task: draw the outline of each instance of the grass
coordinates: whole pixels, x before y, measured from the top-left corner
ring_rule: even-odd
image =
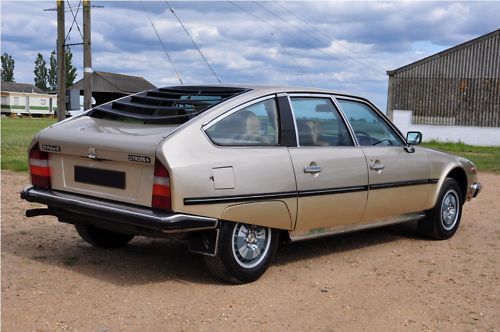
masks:
[[[462,143],[445,143],[434,141],[422,143],[422,146],[439,150],[464,157],[472,161],[481,172],[489,172],[500,173],[500,147],[491,147],[473,146]]]
[[[56,122],[56,118],[1,118],[1,169],[17,171],[27,171],[27,148],[33,136],[40,130]],[[433,141],[422,143],[422,146],[440,150],[462,156],[473,161],[480,171],[500,173],[500,147],[481,147],[468,145],[461,143],[444,143]]]
[[[56,122],[56,118],[15,118],[1,117],[1,170],[26,171],[27,169],[27,148],[33,136],[42,129]]]

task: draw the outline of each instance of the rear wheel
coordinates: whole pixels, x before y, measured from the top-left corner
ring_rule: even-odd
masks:
[[[278,232],[274,229],[267,227],[229,222],[224,222],[221,226],[217,251],[217,255],[213,257],[209,256],[204,256],[205,262],[210,272],[219,279],[236,284],[248,283],[257,280],[265,272],[275,256],[278,245]]]
[[[104,248],[115,248],[120,247],[125,245],[133,239],[134,235],[119,233],[99,228],[94,226],[82,224],[76,224],[75,227],[77,231],[81,238],[90,244],[97,247]]]
[[[456,180],[450,178],[446,178],[441,188],[436,205],[432,209],[427,211],[426,219],[419,221],[418,226],[418,230],[421,234],[438,240],[447,239],[454,235],[458,228],[460,223],[462,211],[463,200],[460,187]]]

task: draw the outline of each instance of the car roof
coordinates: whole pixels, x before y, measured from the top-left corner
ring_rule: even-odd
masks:
[[[337,92],[333,90],[329,89],[314,87],[297,86],[277,85],[244,84],[205,84],[203,85],[194,85],[172,86],[164,87],[167,88],[190,88],[203,90],[205,88],[212,88],[216,87],[223,88],[240,88],[246,90],[251,90],[256,93],[263,94],[278,93],[282,92],[313,93],[326,93],[339,95],[343,95],[347,96],[347,94]],[[350,95],[349,96],[356,97],[358,96]]]

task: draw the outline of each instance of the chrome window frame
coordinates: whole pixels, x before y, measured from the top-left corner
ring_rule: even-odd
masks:
[[[278,97],[276,93],[264,96],[245,102],[244,103],[234,107],[203,124],[202,123],[201,130],[204,135],[211,144],[216,147],[221,148],[270,148],[283,147],[280,143],[271,145],[254,145],[234,144],[222,145],[218,144],[212,140],[206,131],[216,124],[221,121],[235,113],[245,108],[266,100],[274,99],[276,104],[277,110],[279,116],[279,112],[277,99]],[[281,126],[278,129],[278,141],[280,140],[281,132]],[[278,122],[278,126],[280,126],[279,121]]]
[[[341,106],[337,99],[343,100],[347,100],[357,102],[365,105],[375,112],[379,116],[381,120],[385,122],[389,127],[396,134],[395,137],[399,137],[401,141],[402,145],[399,146],[403,148],[407,145],[406,140],[398,128],[388,119],[386,115],[382,112],[370,102],[363,99],[358,98],[350,96],[336,95],[332,95],[338,104],[342,113],[345,115],[344,111]],[[367,146],[361,146],[358,141],[358,146],[362,147],[383,148],[392,147],[390,146],[379,146],[375,145]],[[355,133],[354,129],[351,125],[349,121],[348,121],[350,129],[351,127],[353,133]],[[394,147],[399,147],[397,146],[391,146]],[[347,117],[346,120],[347,122]]]
[[[306,148],[346,148],[359,147],[359,143],[356,138],[353,130],[346,118],[342,110],[337,103],[333,95],[328,93],[288,93],[287,95],[294,122],[296,137],[297,147]],[[297,123],[295,115],[295,111],[292,104],[291,98],[296,98],[294,97],[317,98],[328,99],[331,101],[347,129],[351,138],[353,144],[349,146],[301,146],[299,140],[298,130]]]

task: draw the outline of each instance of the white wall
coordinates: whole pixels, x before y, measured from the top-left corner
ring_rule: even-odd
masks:
[[[462,142],[469,145],[486,146],[500,146],[500,127],[479,127],[439,125],[430,125],[412,124],[412,111],[394,110],[393,115],[393,123],[402,131],[404,135],[409,131],[418,131],[422,132],[424,141],[435,140],[443,142]]]

